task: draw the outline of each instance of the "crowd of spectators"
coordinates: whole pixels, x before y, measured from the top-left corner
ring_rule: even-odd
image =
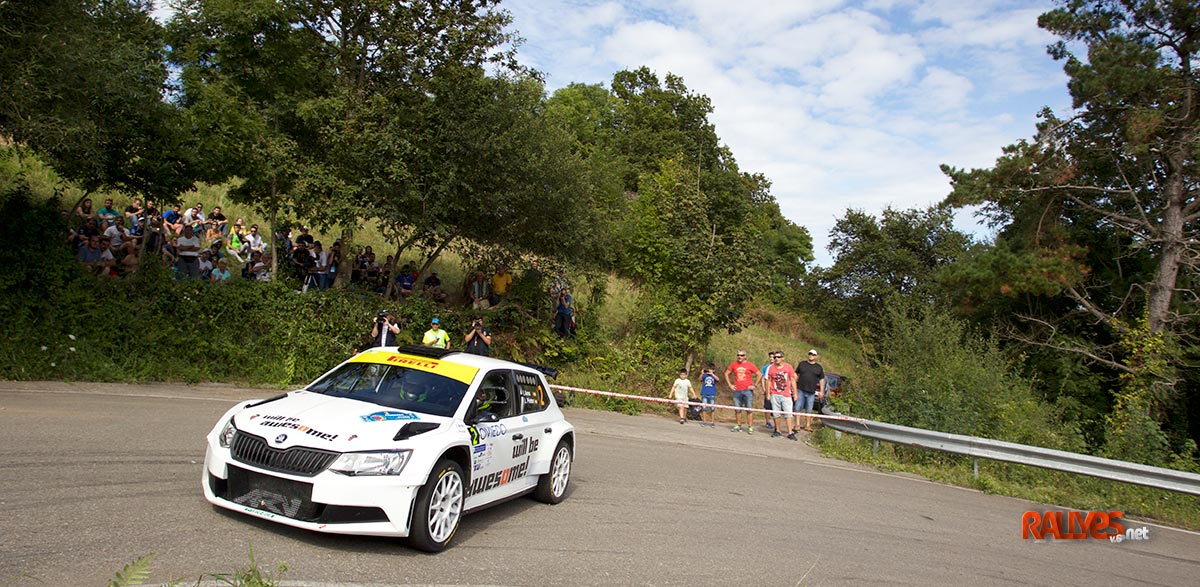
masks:
[[[104,199],[104,206],[94,210],[91,198],[84,198],[69,215],[69,229],[65,237],[80,261],[99,276],[118,277],[137,272],[144,258],[157,259],[179,279],[201,279],[217,283],[231,279],[230,259],[235,260],[244,279],[270,280],[271,257],[258,233],[258,225],[251,225],[248,232],[240,218],[231,225],[217,205],[205,214],[202,202],[183,210],[179,204],[161,212],[152,201],[135,198],[121,212],[115,207],[113,198]]]
[[[247,225],[241,217],[230,221],[216,205],[206,213],[202,202],[186,208],[178,204],[161,210],[152,201],[135,198],[120,212],[110,196],[101,208],[94,210],[92,198],[84,198],[70,214],[67,240],[80,262],[100,276],[117,277],[137,272],[144,258],[156,259],[180,280],[200,279],[217,283],[226,282],[239,272],[243,279],[267,281],[271,279],[272,253],[257,224]],[[302,290],[331,288],[342,264],[350,263],[349,281],[354,290],[372,291],[400,301],[420,296],[440,305],[451,303],[451,296],[436,269],[424,275],[409,262],[396,269],[397,260],[389,254],[381,264],[371,246],[345,257],[340,238],[327,248],[302,225],[296,234],[289,230],[275,233],[280,258],[279,270],[297,278]],[[507,266],[501,263],[489,278],[482,269],[467,273],[461,288],[463,304],[477,311],[498,307],[513,295],[514,279]],[[543,274],[533,260],[521,279],[533,284],[533,290],[549,295],[551,322],[562,337],[572,336],[576,325],[569,283],[560,269],[545,290]],[[542,309],[541,301],[533,300]]]

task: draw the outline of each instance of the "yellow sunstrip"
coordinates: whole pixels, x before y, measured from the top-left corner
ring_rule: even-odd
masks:
[[[396,365],[437,374],[468,384],[472,382],[478,372],[478,368],[428,358],[380,350],[372,350],[360,354],[352,358],[349,362],[360,363],[371,363]]]

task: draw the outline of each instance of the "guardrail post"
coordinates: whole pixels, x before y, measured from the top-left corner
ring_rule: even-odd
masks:
[[[872,452],[873,456],[877,456],[879,445],[879,441],[877,440],[872,440]]]
[[[835,435],[835,440],[839,440],[840,441],[842,436],[842,432],[840,430],[836,430],[834,431]]]
[[[973,474],[976,481],[979,477],[979,465],[978,458],[973,458]]]

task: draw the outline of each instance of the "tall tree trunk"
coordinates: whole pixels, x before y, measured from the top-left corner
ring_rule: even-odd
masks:
[[[336,269],[334,281],[334,288],[341,290],[346,289],[354,268],[354,262],[352,257],[349,253],[353,240],[354,233],[352,229],[344,228],[341,234],[341,244],[336,262]],[[351,258],[350,262],[346,261]]]
[[[434,262],[451,242],[457,238],[457,233],[453,234],[440,244],[429,256],[419,271],[419,275],[426,275]]]
[[[268,221],[269,225],[268,231],[269,235],[269,248],[267,249],[270,253],[271,263],[270,277],[272,281],[277,280],[277,273],[278,263],[275,244],[275,230],[277,215],[277,185],[274,176],[271,182],[271,208]]]
[[[1185,250],[1185,232],[1184,209],[1187,203],[1187,191],[1184,179],[1184,156],[1177,150],[1166,158],[1168,176],[1165,188],[1167,202],[1163,209],[1159,238],[1161,251],[1154,278],[1150,285],[1147,303],[1147,325],[1151,333],[1160,333],[1166,329],[1169,319],[1170,308]]]

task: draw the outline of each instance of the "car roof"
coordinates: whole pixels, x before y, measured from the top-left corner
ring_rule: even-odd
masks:
[[[515,369],[538,372],[554,377],[555,371],[534,365],[516,362],[459,351],[420,346],[413,346],[382,347],[375,347],[367,350],[360,354],[376,351],[392,352],[406,355],[430,358],[480,369],[482,371],[502,368]]]

